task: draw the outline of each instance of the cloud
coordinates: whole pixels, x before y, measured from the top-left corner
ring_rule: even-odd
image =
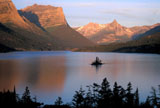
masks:
[[[127,17],[129,17],[134,18],[132,17],[137,18],[137,16],[129,12],[128,12],[121,10],[105,10],[107,11],[102,11],[103,14],[108,14],[120,16]]]

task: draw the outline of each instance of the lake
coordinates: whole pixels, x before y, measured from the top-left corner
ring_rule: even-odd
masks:
[[[72,96],[76,93],[74,92],[82,86],[85,90],[87,85],[91,85],[95,82],[100,84],[106,76],[112,88],[115,81],[116,81],[126,89],[128,83],[131,82],[133,86],[134,92],[137,87],[139,88],[140,96],[141,101],[144,101],[146,97],[150,94],[151,88],[152,86],[157,88],[160,83],[160,55],[156,54],[140,54],[118,53],[109,53],[87,52],[79,52],[61,51],[57,52],[51,51],[45,51],[43,52],[22,52],[0,53],[0,91],[6,90],[8,89],[13,90],[15,84],[17,93],[21,96],[23,93],[26,86],[28,86],[31,92],[31,95],[37,97],[38,101],[43,102],[46,104],[53,104],[55,100],[58,96],[62,97],[64,102],[71,102]],[[91,62],[95,60],[97,55],[105,64],[98,68],[91,66]]]

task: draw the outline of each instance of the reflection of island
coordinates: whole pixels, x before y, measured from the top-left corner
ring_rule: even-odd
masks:
[[[55,91],[59,92],[63,90],[66,74],[66,68],[65,64],[66,60],[64,56],[57,56],[53,57],[46,57],[32,58],[12,60],[0,61],[0,90],[7,89],[8,89],[12,90],[15,84],[16,87],[23,85],[21,86],[28,86],[32,89],[35,89],[41,91],[41,90],[46,91]]]
[[[92,65],[96,70],[97,73],[101,67],[101,65]]]

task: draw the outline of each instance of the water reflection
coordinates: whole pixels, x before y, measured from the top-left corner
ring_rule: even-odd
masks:
[[[16,60],[6,60],[0,61],[0,90],[7,89],[8,89],[12,90],[14,85],[15,85],[18,87],[22,85],[28,85],[33,88],[44,91],[55,91],[60,92],[63,90],[64,84],[66,77],[66,68],[65,64],[66,60],[64,56],[57,56],[56,58],[54,57],[45,57],[31,58]]]
[[[102,65],[92,65],[92,67],[94,67],[96,71],[97,72],[98,72]]]
[[[66,61],[65,56],[59,56],[61,57],[51,58],[50,57],[44,58],[39,59],[41,60],[40,64],[39,68],[40,66],[39,82],[38,80],[37,87],[40,88],[45,88],[47,90],[52,90],[60,92],[63,90],[64,85],[66,78],[66,64],[65,66]]]
[[[19,73],[18,74],[19,70],[19,66],[17,66],[17,61],[13,60],[6,61],[4,60],[2,61],[0,61],[0,91],[4,90],[5,88],[5,90],[10,89],[8,90],[13,90],[14,85],[17,85],[18,84],[20,80]]]
[[[141,95],[141,99],[145,99],[150,92],[152,86],[156,86],[160,84],[160,55],[154,55],[150,54],[146,55],[140,54],[129,54],[107,53],[87,53],[57,52],[42,52],[25,52],[21,53],[12,53],[0,55],[0,90],[7,89],[12,90],[15,84],[18,93],[22,94],[24,90],[25,86],[30,86],[29,87],[32,92],[32,94],[37,96],[40,101],[47,103],[53,103],[54,99],[55,99],[59,96],[63,97],[64,102],[70,102],[75,91],[79,89],[81,85],[84,87],[93,83],[93,82],[100,83],[103,78],[107,77],[112,86],[115,81],[116,81],[125,88],[125,87],[129,81],[133,84],[135,88],[138,87]],[[102,66],[94,67],[90,65],[93,60],[97,56],[101,58],[105,64]]]

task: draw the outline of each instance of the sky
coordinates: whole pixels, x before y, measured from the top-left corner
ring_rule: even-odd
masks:
[[[87,24],[90,22],[98,23],[101,24],[105,24],[110,23],[115,19],[122,25],[127,27],[138,26],[147,25],[151,25],[156,23],[160,23],[160,0],[12,0],[15,5],[16,5],[17,9],[19,9],[35,4],[51,5],[53,6],[62,7],[65,15],[66,19],[70,26],[75,27],[82,26]]]

